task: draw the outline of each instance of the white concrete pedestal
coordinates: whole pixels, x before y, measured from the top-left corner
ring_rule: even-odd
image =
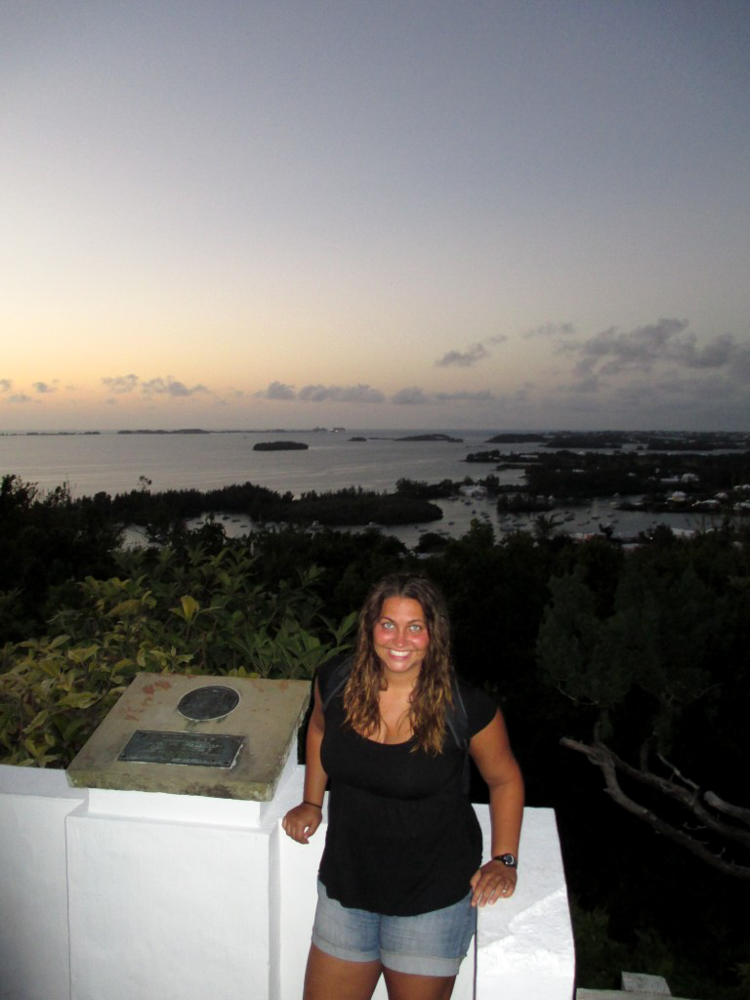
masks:
[[[70,789],[63,772],[0,766],[0,1000],[298,1000],[300,996],[315,904],[316,873],[324,838],[324,826],[306,847],[284,836],[279,820],[302,796],[302,768],[288,760],[272,802],[256,802],[134,791]],[[522,840],[519,886],[515,896],[480,912],[475,987],[471,957],[464,963],[454,995],[456,1000],[572,1000],[574,984],[573,947],[557,833],[551,810],[526,810]],[[489,824],[487,806],[477,806],[477,813],[486,832]],[[386,998],[382,981],[375,998]]]

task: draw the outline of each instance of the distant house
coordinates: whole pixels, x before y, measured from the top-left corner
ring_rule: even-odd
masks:
[[[708,500],[699,501],[693,504],[693,509],[709,511],[718,509],[721,505],[720,501],[716,499],[706,499]]]

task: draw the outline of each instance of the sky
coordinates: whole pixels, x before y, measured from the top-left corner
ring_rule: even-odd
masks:
[[[750,426],[750,2],[744,0],[167,0],[3,0],[0,23],[0,431],[153,428],[257,429],[270,427],[747,430]]]

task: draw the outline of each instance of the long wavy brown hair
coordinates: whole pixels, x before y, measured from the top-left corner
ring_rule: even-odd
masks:
[[[453,702],[452,691],[453,670],[450,647],[450,625],[443,596],[432,582],[421,576],[398,574],[383,578],[371,589],[359,614],[358,638],[353,664],[343,695],[346,720],[356,731],[365,736],[376,734],[380,727],[379,693],[387,687],[383,665],[374,648],[373,630],[381,615],[384,602],[392,597],[416,600],[422,608],[429,640],[414,689],[410,697],[409,721],[416,740],[414,749],[422,749],[433,755],[441,753],[446,730],[446,715]]]

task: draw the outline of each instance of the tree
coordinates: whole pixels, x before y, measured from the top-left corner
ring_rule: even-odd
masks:
[[[550,581],[551,597],[538,635],[537,654],[546,678],[593,721],[591,739],[564,737],[562,745],[581,753],[600,769],[613,801],[664,836],[722,872],[743,880],[750,880],[750,810],[717,792],[717,782],[733,787],[733,745],[722,740],[720,721],[728,700],[746,692],[746,674],[736,666],[737,636],[732,624],[737,621],[737,605],[747,606],[747,577],[736,577],[734,586],[711,586],[699,574],[700,543],[643,549],[626,560],[611,612],[601,613],[581,567]],[[691,777],[669,761],[675,753],[690,764]],[[713,743],[712,751],[695,752],[695,743]],[[725,751],[722,761],[716,747]]]
[[[73,500],[66,485],[43,494],[36,485],[25,483],[16,475],[5,475],[0,484],[0,641],[15,640],[33,634],[46,619],[66,591],[71,598],[70,582],[89,574],[106,574],[115,569],[111,553],[118,546],[123,527],[93,500],[84,505]]]

